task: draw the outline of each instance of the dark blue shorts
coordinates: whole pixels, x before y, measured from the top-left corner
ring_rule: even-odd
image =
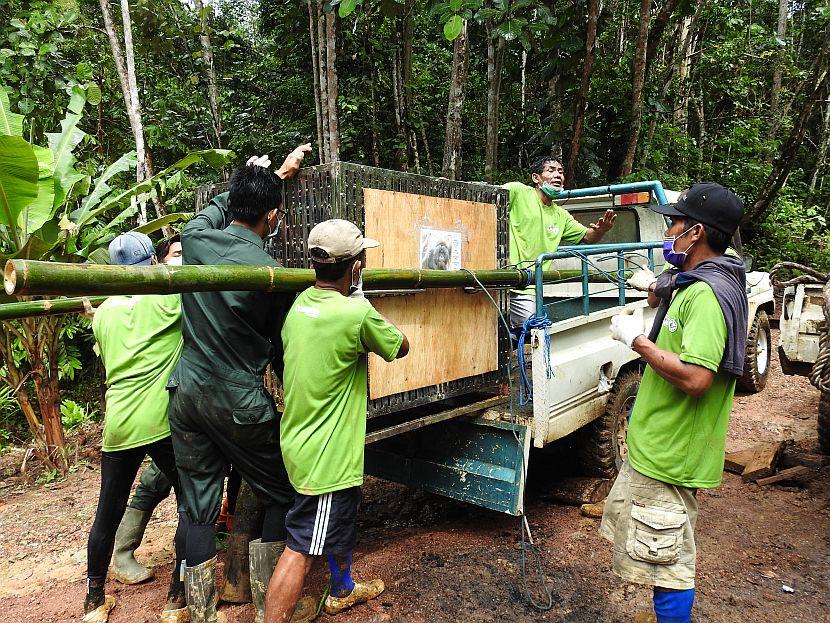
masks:
[[[344,555],[353,550],[356,544],[357,532],[356,520],[361,497],[361,487],[353,487],[320,495],[310,496],[296,493],[293,505],[286,516],[287,546],[293,551],[313,556],[328,555]]]

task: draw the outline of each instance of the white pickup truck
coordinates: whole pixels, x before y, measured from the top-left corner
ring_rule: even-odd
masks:
[[[658,181],[565,192],[559,203],[584,225],[595,221],[610,207],[618,213],[615,225],[599,246],[563,247],[551,267],[571,279],[543,285],[544,309],[553,323],[545,329],[532,329],[529,349],[532,362],[532,404],[519,406],[516,383],[509,398],[496,405],[461,407],[451,421],[444,413],[426,416],[440,422],[374,444],[371,434],[367,437],[366,468],[368,473],[510,514],[522,514],[524,486],[531,446],[540,448],[571,435],[585,473],[613,479],[626,454],[627,419],[637,393],[644,365],[636,353],[610,338],[610,319],[625,307],[633,309],[649,329],[656,311],[647,305],[645,294],[624,286],[624,274],[639,267],[650,266],[658,273],[663,269],[662,242],[666,225],[664,218],[648,208],[651,201],[672,202],[678,193],[665,192]],[[773,293],[768,273],[748,272],[749,326],[745,373],[738,385],[742,391],[759,392],[766,384],[771,354],[770,328],[767,314],[774,310]],[[612,275],[612,281],[602,277],[603,272]]]

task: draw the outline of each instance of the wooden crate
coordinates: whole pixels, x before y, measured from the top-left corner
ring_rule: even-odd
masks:
[[[367,268],[415,268],[421,264],[422,229],[453,232],[461,244],[461,267],[471,269],[501,268],[508,264],[508,192],[493,185],[446,180],[340,162],[304,168],[285,185],[284,201],[287,214],[284,238],[270,242],[268,251],[286,267],[308,267],[307,238],[312,226],[330,218],[344,218],[357,224],[368,236],[381,241],[381,248],[367,251]],[[491,302],[484,294],[450,289],[368,296],[375,308],[406,332],[412,346],[409,356],[389,364],[372,355],[369,361],[369,417],[388,414],[458,396],[492,390],[503,380],[510,344]],[[200,188],[197,194],[197,209],[226,188],[225,184]],[[496,294],[496,300],[506,314],[506,297]]]

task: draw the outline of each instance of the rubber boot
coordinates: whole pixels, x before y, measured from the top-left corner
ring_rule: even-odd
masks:
[[[287,544],[283,541],[262,543],[261,538],[249,542],[250,583],[252,599],[255,609],[255,623],[263,623],[265,619],[265,598],[269,582],[278,561]],[[298,603],[290,623],[306,623],[313,620],[316,616],[316,601],[310,597],[302,597]]]
[[[355,605],[366,602],[378,596],[385,590],[385,586],[382,580],[375,579],[365,583],[354,582],[354,587],[351,593],[345,597],[340,598],[330,595],[326,597],[324,608],[325,612],[330,615],[334,615]]]
[[[180,570],[177,565],[170,583],[165,609],[161,612],[160,623],[188,623],[190,620],[189,612],[186,601],[184,581],[180,574]]]
[[[141,543],[147,525],[151,517],[151,513],[127,507],[116,533],[110,574],[112,578],[124,584],[131,585],[147,581],[153,577],[153,571],[138,563],[134,556],[134,552]]]
[[[228,623],[225,614],[217,611],[217,600],[215,578],[215,572],[217,557],[213,558],[193,567],[185,567],[185,587],[186,599],[192,623]]]

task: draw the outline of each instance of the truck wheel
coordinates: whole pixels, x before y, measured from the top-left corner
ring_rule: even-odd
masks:
[[[737,388],[742,391],[752,393],[758,393],[765,387],[770,369],[771,347],[771,338],[769,321],[765,311],[759,310],[756,314],[747,335],[746,350],[743,376],[737,381]]]
[[[642,379],[642,372],[638,370],[630,370],[617,376],[607,402],[603,415],[586,426],[580,439],[578,450],[582,469],[587,475],[605,478],[615,478],[623,462],[627,456],[627,443],[628,419]]]
[[[830,455],[830,393],[822,392],[819,402],[818,413],[818,438],[820,449],[823,454]]]

